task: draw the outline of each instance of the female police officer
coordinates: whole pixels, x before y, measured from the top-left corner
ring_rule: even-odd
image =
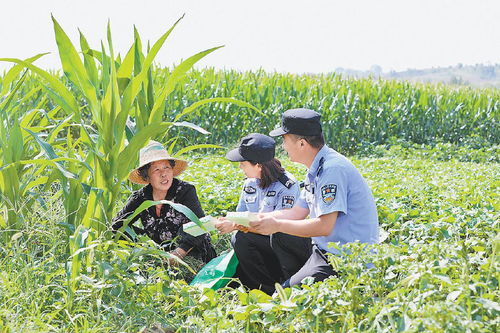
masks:
[[[330,246],[331,241],[341,245],[357,241],[370,244],[378,243],[378,220],[375,202],[370,189],[361,174],[347,158],[325,145],[320,120],[320,113],[306,109],[293,109],[286,111],[283,115],[281,127],[271,132],[271,136],[283,136],[284,141],[283,145],[291,160],[305,165],[308,169],[304,189],[297,204],[291,210],[261,214],[258,221],[250,222],[250,226],[258,233],[279,235],[280,232],[304,237],[312,237],[314,246],[300,256],[290,251],[287,242],[273,242],[273,247],[281,262],[289,261],[301,264],[301,268],[283,284],[285,287],[296,284],[300,284],[304,277],[312,276],[316,281],[320,281],[335,273],[324,256],[326,252],[338,254],[338,249]]]
[[[243,137],[238,148],[228,152],[226,156],[230,161],[239,162],[240,167],[248,178],[245,180],[236,211],[241,212],[245,211],[252,212],[271,212],[275,210],[285,210],[293,207],[299,195],[299,186],[291,174],[287,173],[275,157],[275,142],[270,136],[254,133]],[[275,282],[281,282],[288,278],[292,272],[298,270],[300,266],[290,268],[290,264],[280,262],[271,247],[269,236],[254,233],[249,230],[242,228],[227,220],[222,219],[216,226],[219,231],[224,234],[235,230],[241,230],[232,236],[232,244],[239,261],[237,275],[245,286],[251,289],[260,289],[268,293],[273,293]],[[288,235],[281,236],[300,254],[310,247],[310,238],[305,238]],[[283,272],[282,267],[287,268]]]

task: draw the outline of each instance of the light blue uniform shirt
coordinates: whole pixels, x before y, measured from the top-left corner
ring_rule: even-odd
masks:
[[[332,253],[339,254],[339,251],[333,248],[328,248],[328,243],[336,242],[341,245],[357,241],[370,244],[378,243],[379,237],[379,230],[378,217],[375,202],[369,186],[356,168],[346,157],[325,145],[320,149],[312,163],[305,180],[305,187],[302,191],[297,206],[309,209],[311,218],[319,217],[334,212],[339,212],[332,232],[328,236],[312,237],[314,243],[320,248]]]
[[[286,177],[281,177],[282,182],[279,180],[273,183],[263,190],[258,186],[261,180],[254,178],[248,178],[245,180],[243,188],[236,211],[240,212],[247,211],[256,213],[261,212],[270,212],[277,210],[292,208],[297,201],[300,193],[299,185],[291,174],[285,172]]]

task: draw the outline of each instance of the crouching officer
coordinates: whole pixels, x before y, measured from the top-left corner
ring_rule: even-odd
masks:
[[[262,134],[254,133],[242,138],[239,147],[227,153],[226,158],[234,162],[238,162],[246,177],[236,210],[241,213],[246,211],[256,213],[291,209],[299,198],[299,186],[292,175],[284,170],[279,160],[275,158],[275,142],[273,138]],[[242,284],[251,289],[260,289],[267,293],[271,294],[274,290],[275,283],[281,283],[290,277],[300,266],[292,267],[292,272],[282,270],[290,267],[289,263],[281,264],[277,256],[272,249],[269,236],[253,233],[251,229],[237,225],[223,218],[215,226],[222,234],[238,230],[232,237],[231,242],[239,262],[237,274]],[[282,234],[282,239],[293,248],[293,252],[302,253],[311,247],[311,239]]]
[[[376,206],[369,186],[354,165],[344,156],[325,145],[320,120],[320,113],[306,109],[290,109],[283,114],[281,127],[272,131],[270,136],[283,136],[283,146],[292,162],[304,164],[308,169],[304,188],[297,203],[292,209],[276,211],[271,213],[259,214],[260,220],[249,223],[256,232],[272,236],[272,246],[281,263],[291,263],[302,266],[282,285],[286,287],[298,284],[306,277],[313,277],[315,281],[320,281],[336,273],[329,264],[325,256],[327,252],[339,254],[338,250],[329,246],[330,241],[341,245],[356,241],[369,244],[378,243],[379,236]],[[280,241],[279,232],[304,237],[312,237],[313,243],[307,252],[299,256],[292,251],[286,242]]]

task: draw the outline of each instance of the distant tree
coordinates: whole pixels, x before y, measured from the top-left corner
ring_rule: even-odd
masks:
[[[482,65],[479,70],[481,79],[491,79],[496,77],[495,68],[495,67],[491,65],[487,65],[487,66]]]
[[[469,83],[469,82],[464,80],[461,76],[454,76],[456,75],[452,76],[449,82],[450,84],[455,85],[468,85]]]
[[[371,66],[370,71],[372,73],[376,76],[380,76],[382,73],[382,67],[376,64],[375,64]]]

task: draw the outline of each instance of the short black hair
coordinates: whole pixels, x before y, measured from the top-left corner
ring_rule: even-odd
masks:
[[[325,145],[325,141],[322,132],[320,135],[310,136],[299,135],[295,134],[290,134],[294,136],[296,140],[304,139],[307,143],[313,147],[313,148],[320,149]]]
[[[148,172],[151,165],[151,163],[148,163],[138,169],[138,172],[140,176],[144,181],[148,181],[149,179]],[[175,166],[175,160],[168,160],[172,168],[176,167]]]

